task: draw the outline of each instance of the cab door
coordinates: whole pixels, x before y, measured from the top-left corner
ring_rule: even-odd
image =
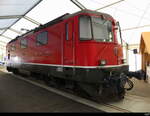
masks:
[[[74,21],[70,20],[66,22],[65,25],[65,31],[64,44],[64,48],[63,63],[65,65],[73,65],[74,61],[72,60],[74,59],[73,56],[74,52],[73,54],[73,49],[74,41],[73,43],[74,38],[73,35],[74,33],[73,22]]]

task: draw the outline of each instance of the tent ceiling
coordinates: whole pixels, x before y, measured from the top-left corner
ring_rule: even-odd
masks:
[[[0,36],[0,40],[3,41],[9,41],[11,37],[12,39],[16,36],[21,34],[22,33],[27,32],[25,31],[21,31],[21,28],[32,29],[39,26],[35,24],[28,21],[24,18],[20,18],[24,15],[33,19],[43,24],[60,16],[66,13],[73,13],[80,10],[80,9],[73,4],[70,0],[53,0],[55,1],[48,0],[44,0],[37,6],[36,5],[42,0],[0,0],[0,35],[2,34],[5,36]],[[146,31],[150,31],[150,21],[149,23],[150,17],[150,1],[148,0],[95,0],[77,0],[81,3],[88,9],[95,10],[95,9],[104,8],[97,11],[107,13],[113,16],[116,20],[120,22],[122,30],[122,34],[123,38],[127,43],[132,44],[139,44],[140,40],[141,33]],[[104,6],[106,6],[119,1],[121,1],[119,3],[106,7]],[[11,29],[15,29],[15,30],[18,33],[14,33]],[[9,28],[9,30],[6,31],[6,28]],[[8,38],[3,37],[8,35]],[[36,6],[34,9],[31,9],[35,6]],[[19,21],[16,23],[14,22]],[[14,24],[13,26],[11,25]]]
[[[4,31],[5,30],[0,30],[0,34],[2,34]]]
[[[2,34],[20,19],[25,15],[34,7],[40,2],[42,1],[40,0],[1,0],[0,3],[0,35]]]
[[[17,18],[13,18],[15,19],[0,19],[0,29],[3,30],[4,30],[8,28],[15,22],[19,19]]]

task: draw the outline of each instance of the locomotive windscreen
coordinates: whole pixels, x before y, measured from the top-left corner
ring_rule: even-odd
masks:
[[[93,39],[99,42],[112,42],[113,40],[112,24],[111,21],[104,19],[100,17],[93,17],[82,15],[84,16],[80,16],[80,23],[79,21],[80,25],[79,23],[80,27],[80,40],[91,40]]]

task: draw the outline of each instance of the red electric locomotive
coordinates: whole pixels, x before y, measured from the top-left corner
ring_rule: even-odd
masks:
[[[7,70],[15,73],[23,71],[28,71],[32,75],[40,75],[46,82],[50,83],[54,82],[60,85],[64,85],[73,89],[76,88],[80,88],[91,96],[106,96],[113,95],[119,98],[123,98],[125,93],[125,83],[129,81],[126,75],[128,71],[128,65],[124,64],[122,46],[117,39],[117,34],[116,30],[117,24],[113,17],[107,14],[88,10],[83,10],[73,14],[66,14],[56,19],[38,27],[10,41],[7,45],[7,56],[8,54]]]

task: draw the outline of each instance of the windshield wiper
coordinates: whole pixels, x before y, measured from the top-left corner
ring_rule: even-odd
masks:
[[[103,24],[104,24],[109,20],[105,20]]]
[[[93,30],[92,17],[90,17],[90,19],[91,31],[92,38],[94,41],[94,35]]]

